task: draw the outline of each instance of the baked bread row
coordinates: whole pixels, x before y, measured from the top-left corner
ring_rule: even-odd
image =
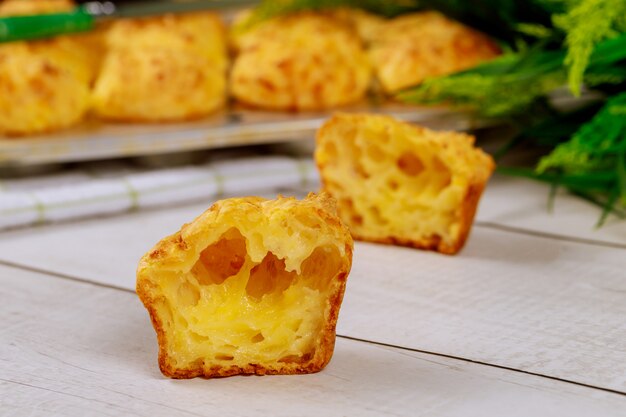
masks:
[[[22,135],[52,131],[70,126],[83,119],[89,111],[101,119],[125,121],[159,121],[182,120],[204,116],[223,106],[226,99],[226,74],[228,59],[224,26],[219,16],[212,13],[179,14],[142,19],[123,19],[89,33],[29,42],[15,42],[0,45],[0,135]],[[74,5],[68,0],[11,0],[0,3],[0,15],[55,12],[71,9]]]
[[[421,82],[426,78],[465,69],[497,55],[499,48],[484,35],[434,12],[417,13],[386,20],[359,10],[339,9],[327,12],[306,12],[280,17],[248,27],[245,13],[238,18],[228,34],[218,14],[206,12],[120,20],[89,34],[62,36],[49,40],[0,44],[0,135],[23,135],[56,130],[76,124],[89,112],[104,120],[137,122],[152,121],[176,121],[202,117],[222,107],[230,94],[239,102],[255,108],[282,110],[315,110],[332,108],[360,101],[372,87],[388,94]],[[74,6],[69,0],[6,0],[0,4],[0,15],[62,11]]]

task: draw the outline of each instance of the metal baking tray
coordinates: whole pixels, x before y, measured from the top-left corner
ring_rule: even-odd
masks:
[[[311,139],[319,127],[335,111],[294,113],[284,112],[270,112],[232,107],[201,120],[179,123],[134,124],[108,123],[96,120],[87,120],[75,127],[50,134],[15,138],[0,137],[0,168],[32,167],[37,165],[164,154],[238,146],[276,143]],[[403,120],[419,123],[428,127],[455,130],[468,130],[493,125],[495,120],[477,118],[472,113],[454,110],[444,107],[418,107],[392,103],[376,103],[372,101],[336,110],[346,112],[371,112],[387,114]]]

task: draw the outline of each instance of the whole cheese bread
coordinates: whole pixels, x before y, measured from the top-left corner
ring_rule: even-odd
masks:
[[[89,84],[94,79],[97,61],[94,55],[93,38],[98,35],[90,35],[62,36],[47,40],[32,42],[16,42],[0,44],[0,134],[12,136],[17,136],[48,132],[71,126],[81,120],[89,107]],[[61,12],[71,10],[75,5],[71,0],[6,0],[0,3],[0,16],[10,16]]]
[[[379,26],[371,42],[370,56],[377,78],[386,92],[391,93],[421,83],[427,78],[441,76],[473,67],[483,62],[494,58],[500,54],[500,49],[489,37],[447,17],[437,12],[433,11],[408,14],[389,20]]]
[[[325,195],[311,195],[303,200],[280,197],[276,200],[266,200],[258,197],[236,198],[219,201],[208,210],[172,236],[166,237],[141,259],[137,273],[137,293],[148,310],[158,337],[160,370],[167,376],[175,378],[218,377],[239,374],[288,374],[318,372],[328,363],[333,353],[336,323],[352,258],[353,242],[347,229],[335,214],[334,200]]]
[[[434,250],[447,254],[454,254],[462,248],[468,236],[481,194],[494,168],[494,163],[491,157],[474,147],[474,136],[455,132],[438,132],[399,121],[387,116],[378,115],[338,114],[325,123],[318,133],[315,156],[324,190],[337,199],[339,215],[348,226],[355,239],[410,246],[422,249]]]
[[[70,126],[81,120],[89,105],[89,86],[87,81],[79,76],[70,62],[50,56],[48,51],[43,53],[33,46],[23,42],[0,44],[0,134],[18,136],[52,131]]]
[[[363,98],[370,83],[371,75],[369,60],[355,31],[347,23],[328,15],[310,12],[282,16],[259,24],[235,37],[234,41],[239,53],[235,59],[230,78],[231,92],[238,101],[252,107],[279,110],[316,110],[330,108],[355,102]]]
[[[37,14],[43,14],[64,12],[70,10],[76,6],[75,2],[72,0],[4,0],[0,2],[0,16],[13,16]]]
[[[94,89],[92,102],[93,110],[102,119],[125,121],[171,121],[191,119],[204,116],[222,107],[226,99],[226,77],[227,57],[223,26],[218,16],[212,13],[193,13],[162,16],[138,19],[126,19],[114,22],[107,35],[108,51]]]
[[[326,13],[351,27],[367,47],[372,42],[378,38],[380,32],[385,26],[387,19],[375,14],[370,13],[362,9],[345,7],[337,7],[323,11]]]
[[[92,83],[97,73],[105,52],[104,47],[103,30],[99,27],[92,31],[57,37],[43,40],[31,41],[27,43],[31,52],[39,57],[43,56],[68,69],[80,80],[88,83]],[[70,0],[5,0],[0,2],[0,16],[12,16],[66,12],[71,11],[76,7],[76,3]]]

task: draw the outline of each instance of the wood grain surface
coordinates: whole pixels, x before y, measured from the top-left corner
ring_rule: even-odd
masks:
[[[325,370],[315,375],[259,377],[237,377],[209,380],[168,380],[160,374],[156,365],[156,340],[145,312],[134,294],[0,266],[0,285],[3,297],[0,310],[4,323],[0,336],[0,411],[4,416],[57,415],[209,416],[213,415],[336,416],[411,416],[424,415],[447,416],[602,416],[616,415],[626,404],[623,396],[539,377],[446,358],[339,338],[333,359]]]
[[[156,341],[147,315],[133,292],[136,261],[156,242],[205,210],[211,202],[98,219],[0,233],[0,380],[0,416],[61,415],[135,415],[139,416],[212,415],[506,416],[626,416],[626,222],[611,221],[596,233],[592,227],[598,213],[594,207],[565,195],[558,202],[556,215],[545,211],[546,187],[526,181],[495,179],[482,202],[477,224],[463,253],[454,257],[383,245],[357,243],[353,267],[339,321],[336,354],[327,369],[316,375],[281,377],[238,377],[215,380],[172,381],[161,377],[156,362]]]

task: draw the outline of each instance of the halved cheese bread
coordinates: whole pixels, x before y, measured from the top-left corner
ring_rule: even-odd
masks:
[[[355,239],[410,246],[452,254],[460,250],[467,239],[481,194],[494,168],[494,163],[491,157],[474,147],[474,136],[455,132],[438,132],[399,121],[387,116],[378,115],[338,114],[333,117],[318,131],[315,155],[324,190],[337,199],[339,215],[348,226]]]
[[[276,200],[266,200],[258,197],[234,198],[220,201],[177,233],[162,240],[140,260],[137,275],[137,293],[149,312],[158,337],[160,370],[167,376],[179,378],[228,376],[238,374],[289,374],[318,372],[328,363],[333,353],[336,323],[352,258],[353,242],[348,230],[336,216],[334,201],[326,195],[311,195],[304,200],[280,197]]]

